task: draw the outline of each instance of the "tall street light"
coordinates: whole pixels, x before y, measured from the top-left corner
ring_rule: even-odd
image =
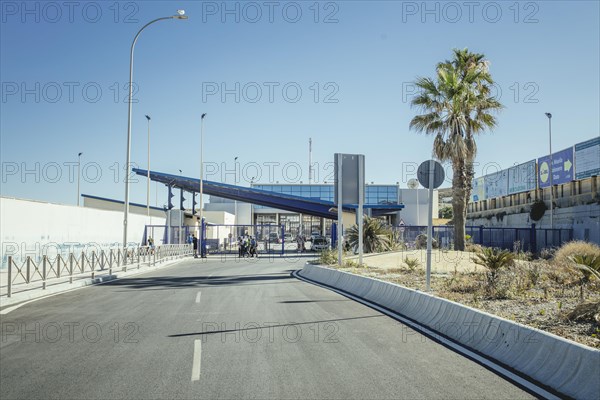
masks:
[[[77,205],[79,208],[80,204],[80,179],[81,175],[80,173],[81,155],[84,153],[80,152],[78,154],[78,169],[77,188]]]
[[[203,121],[207,114],[203,113],[201,116],[201,124],[200,147],[200,185],[199,192],[200,224],[200,248],[201,258],[205,258],[205,253],[204,244],[205,246],[204,237],[204,231],[203,208]]]
[[[237,163],[238,157],[235,157],[234,160],[234,185],[237,185]],[[238,214],[237,207],[237,200],[234,200],[234,225],[237,225],[237,212]]]
[[[148,123],[147,147],[147,201],[147,215],[149,218],[150,214],[149,204],[150,180],[150,124],[151,118],[149,115],[145,115],[146,118]]]
[[[189,18],[183,14],[185,14],[185,10],[178,10],[176,15],[156,19],[149,22],[140,29],[135,36],[131,46],[130,53],[129,85],[128,110],[128,126],[127,135],[126,158],[125,170],[126,168],[125,183],[124,216],[123,235],[123,248],[127,248],[127,228],[129,209],[129,174],[130,158],[131,136],[132,99],[133,95],[133,88],[132,84],[133,78],[133,72],[134,50],[138,37],[145,28],[154,23],[162,20],[175,19],[179,19],[183,20]]]
[[[550,172],[549,170],[550,178],[550,195],[551,193],[550,200],[550,221],[551,229],[553,229],[553,163],[551,133],[551,123],[552,113],[545,113],[548,119],[549,125],[549,148],[550,156],[549,154],[550,162]]]

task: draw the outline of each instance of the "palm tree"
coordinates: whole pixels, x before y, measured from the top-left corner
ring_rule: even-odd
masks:
[[[477,150],[475,136],[488,128],[493,129],[497,123],[496,118],[492,115],[503,107],[491,93],[493,82],[488,68],[489,64],[482,54],[472,53],[466,50],[453,49],[454,58],[437,64],[437,79],[425,78],[418,78],[415,83],[421,92],[413,98],[411,104],[421,109],[424,113],[413,118],[410,123],[410,128],[420,132],[435,135],[433,153],[439,160],[452,162],[453,172],[452,186],[453,190],[454,246],[455,250],[464,250],[465,240],[465,225],[467,204],[469,200],[474,173],[473,164]]]
[[[391,245],[390,237],[391,233],[382,220],[376,218],[372,218],[368,216],[364,216],[363,223],[363,249],[365,253],[379,252],[389,250]],[[359,247],[358,246],[359,237],[357,225],[354,225],[348,229],[348,244],[353,248]]]

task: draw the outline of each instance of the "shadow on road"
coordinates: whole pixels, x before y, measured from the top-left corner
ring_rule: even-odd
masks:
[[[238,329],[214,330],[209,330],[197,332],[185,333],[168,335],[167,337],[174,338],[201,335],[208,335],[228,333],[237,332],[259,330],[276,328],[283,327],[309,325],[314,324],[333,323],[343,321],[361,320],[363,319],[385,317],[385,315],[379,314],[377,315],[372,315],[325,320],[321,320],[293,323],[251,327]]]
[[[103,286],[137,289],[142,289],[156,290],[189,287],[210,287],[242,285],[259,284],[300,282],[293,277],[288,273],[275,273],[273,274],[239,275],[227,276],[173,276],[159,277],[137,278],[128,278],[106,282]]]

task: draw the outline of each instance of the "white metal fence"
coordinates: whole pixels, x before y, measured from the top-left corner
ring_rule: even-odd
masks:
[[[114,270],[125,271],[129,268],[140,268],[141,265],[154,266],[158,263],[186,256],[193,255],[192,245],[186,244],[174,244],[157,246],[153,248],[147,246],[131,247],[124,249],[111,249],[88,253],[82,252],[80,254],[70,253],[66,256],[58,255],[52,258],[44,255],[40,261],[28,256],[23,260],[18,261],[11,256],[8,257],[7,280],[6,292],[1,294],[10,298],[15,290],[19,291],[32,289],[36,284],[45,290],[48,284],[63,283],[68,282],[72,284],[75,280],[89,278],[95,279],[97,273],[105,273],[112,274]]]

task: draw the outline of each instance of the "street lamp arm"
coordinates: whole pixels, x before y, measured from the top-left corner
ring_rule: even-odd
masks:
[[[150,25],[161,20],[174,19],[187,19],[187,16],[183,15],[183,13],[179,13],[179,15],[158,18],[151,21],[146,24],[138,31],[133,40],[130,51],[129,89],[128,108],[128,119],[127,138],[125,172],[126,170],[125,179],[125,189],[123,235],[123,248],[127,248],[127,230],[129,207],[129,173],[130,159],[131,137],[131,129],[132,121],[131,121],[133,97],[133,71],[134,51],[135,45],[142,31]]]

